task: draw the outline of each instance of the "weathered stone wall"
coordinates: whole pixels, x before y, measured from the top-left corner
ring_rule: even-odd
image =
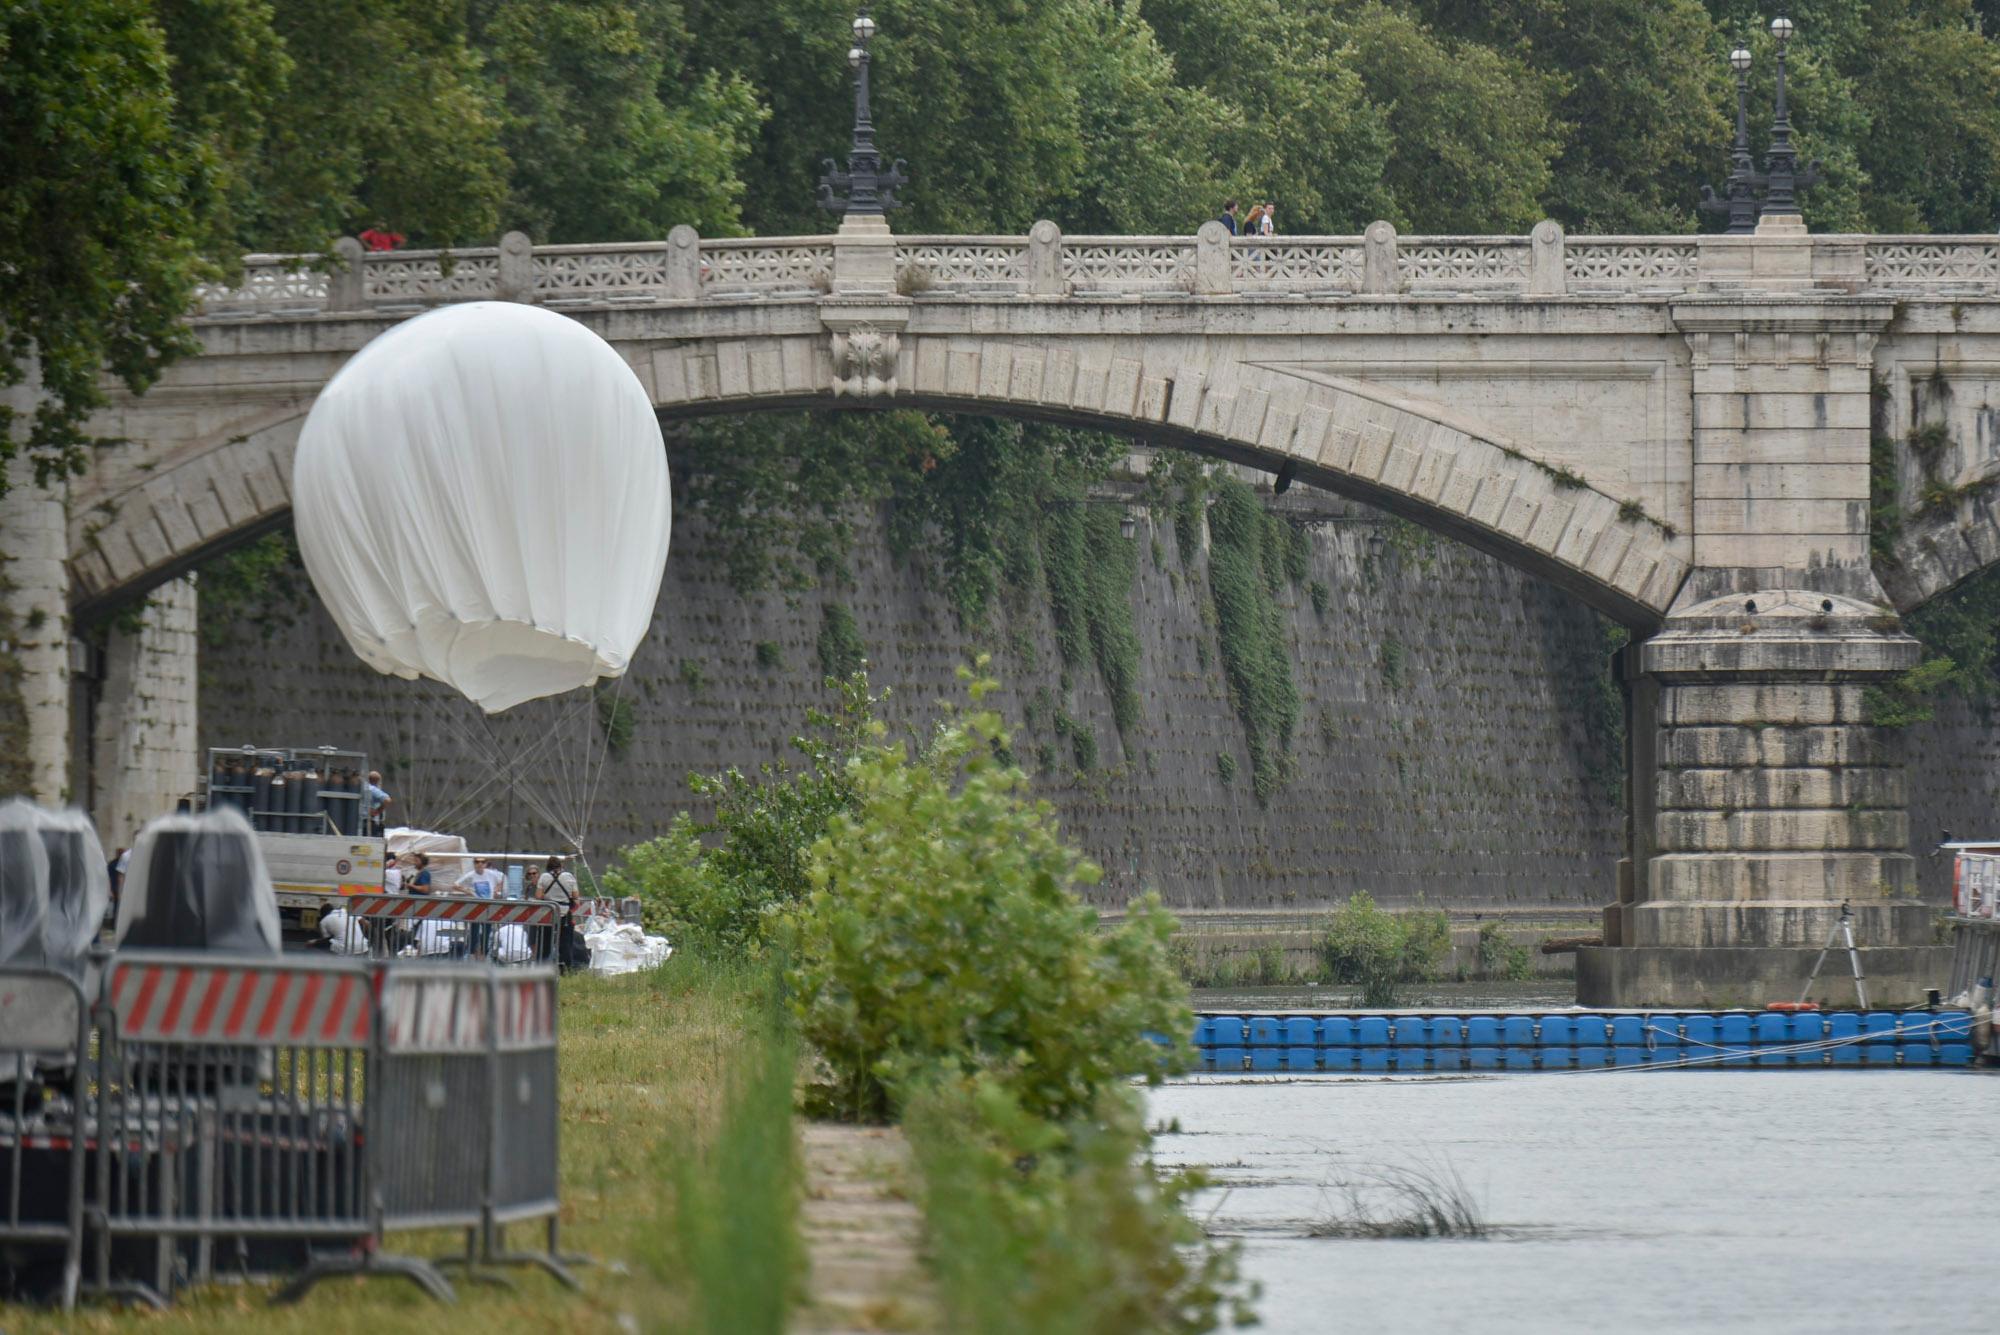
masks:
[[[1609,736],[1592,715],[1606,644],[1601,620],[1572,598],[1467,549],[1388,525],[1378,513],[1319,495],[1278,503],[1311,522],[1311,574],[1278,597],[1288,614],[1301,707],[1290,780],[1263,807],[1253,798],[1243,728],[1230,699],[1204,584],[1205,554],[1182,563],[1171,525],[1135,510],[1138,573],[1133,591],[1143,717],[1121,745],[1095,666],[1062,667],[1043,598],[979,636],[965,634],[924,569],[892,561],[878,530],[863,527],[852,555],[852,587],[740,598],[710,558],[704,522],[681,516],[653,632],[621,694],[633,707],[633,741],[605,764],[588,845],[597,855],[658,831],[688,799],[685,775],[781,757],[809,707],[829,704],[815,650],[827,604],[851,608],[892,723],[922,722],[939,699],[960,696],[953,671],[982,647],[991,647],[1011,718],[1034,718],[1016,742],[1070,829],[1106,868],[1105,903],[1153,885],[1176,906],[1252,910],[1322,905],[1364,888],[1390,904],[1592,908],[1608,897],[1622,836]],[[408,819],[450,821],[482,845],[546,846],[550,836],[521,800],[504,795],[473,820],[452,800],[491,774],[489,730],[438,687],[383,679],[360,665],[319,609],[267,645],[247,631],[203,655],[201,709],[207,743],[364,746],[382,765]],[[585,715],[565,725],[567,768],[551,746],[522,768],[544,790],[576,791]],[[1098,765],[1077,773],[1072,738],[1055,733],[1057,711],[1094,731]],[[535,729],[502,720],[500,754],[514,754]],[[1316,580],[1331,593],[1322,616],[1307,591]],[[783,666],[760,665],[758,645],[775,646]]]
[[[1909,822],[1919,890],[1926,902],[1946,904],[1951,894],[1952,864],[1949,856],[1928,857],[1948,829],[1954,839],[2000,839],[2000,711],[1981,711],[1955,695],[1937,701],[1934,720],[1908,728]]]
[[[171,580],[152,592],[136,625],[106,630],[102,677],[93,709],[90,811],[107,849],[130,845],[139,828],[153,816],[173,809],[176,800],[193,789],[199,774],[197,711],[197,592],[193,579]]]

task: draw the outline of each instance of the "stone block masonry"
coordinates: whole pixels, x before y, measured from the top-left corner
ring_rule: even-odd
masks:
[[[1310,574],[1281,593],[1301,706],[1288,779],[1264,806],[1252,797],[1243,726],[1226,686],[1216,632],[1205,616],[1205,555],[1183,562],[1171,524],[1137,512],[1134,611],[1140,646],[1140,720],[1122,740],[1094,665],[1064,666],[1041,596],[1026,615],[968,635],[927,575],[891,560],[879,524],[865,516],[851,558],[853,587],[743,598],[725,580],[700,516],[681,515],[655,626],[621,694],[633,706],[633,742],[606,762],[592,841],[594,858],[661,831],[674,810],[693,805],[685,775],[783,758],[808,709],[829,704],[815,653],[826,604],[851,608],[892,723],[922,730],[939,700],[961,698],[953,671],[985,647],[1005,683],[1000,706],[1020,727],[1014,750],[1057,806],[1063,825],[1107,870],[1096,899],[1109,908],[1150,887],[1184,909],[1321,909],[1364,889],[1391,906],[1593,908],[1621,847],[1615,738],[1592,723],[1588,705],[1607,654],[1601,619],[1565,595],[1468,549],[1391,530],[1380,514],[1314,493],[1285,514],[1308,524]],[[361,745],[383,764],[409,818],[422,822],[485,775],[480,762],[441,720],[441,689],[382,678],[358,663],[317,609],[267,644],[247,625],[203,655],[201,702],[207,735],[227,742]],[[488,846],[546,839],[523,805],[502,799],[459,830]],[[1072,744],[1078,729],[1093,737],[1099,763],[1080,773]],[[1327,586],[1324,615],[1309,594],[1314,580]],[[553,756],[542,779],[561,782]]]
[[[139,828],[153,816],[173,810],[178,799],[192,792],[198,780],[202,744],[197,727],[197,590],[192,577],[163,584],[150,595],[135,624],[107,628],[102,671],[92,711],[93,789],[86,799],[107,852],[131,844]]]

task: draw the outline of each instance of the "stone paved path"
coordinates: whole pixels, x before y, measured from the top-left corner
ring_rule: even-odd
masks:
[[[805,1176],[802,1228],[810,1268],[807,1300],[795,1315],[793,1330],[823,1335],[851,1332],[924,1332],[936,1329],[935,1298],[920,1259],[922,1213],[914,1202],[915,1178],[908,1145],[897,1127],[860,1127],[815,1122],[803,1124],[801,1139]]]

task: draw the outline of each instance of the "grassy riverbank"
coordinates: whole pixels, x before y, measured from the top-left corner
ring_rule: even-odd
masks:
[[[727,1218],[716,1222],[724,1237],[705,1242],[674,1229],[665,1207],[673,1184],[712,1156],[757,1179],[767,1199],[774,1169],[768,1148],[717,1146],[717,1134],[762,1041],[758,1025],[768,1010],[762,979],[750,972],[717,970],[677,958],[657,973],[615,979],[571,978],[561,988],[563,1246],[606,1263],[579,1269],[585,1292],[573,1293],[534,1271],[513,1270],[513,1289],[458,1282],[458,1305],[441,1308],[401,1280],[328,1281],[296,1308],[270,1308],[262,1286],[218,1286],[186,1292],[168,1313],[136,1312],[87,1301],[74,1316],[0,1305],[0,1329],[11,1333],[179,1329],[267,1335],[378,1335],[396,1331],[510,1333],[729,1330],[727,1319],[701,1309],[700,1278],[723,1265],[747,1294],[787,1296],[798,1278],[784,1273],[784,1248],[729,1248],[723,1258],[714,1243],[726,1240]],[[434,1253],[450,1251],[455,1239],[441,1235],[391,1235],[391,1246]],[[788,1118],[789,1085],[779,1111]]]

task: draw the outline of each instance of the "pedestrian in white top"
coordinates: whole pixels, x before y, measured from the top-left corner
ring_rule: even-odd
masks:
[[[385,863],[384,872],[384,889],[387,894],[400,894],[403,890],[403,873],[399,858],[391,856]]]
[[[455,884],[457,890],[483,900],[492,900],[501,896],[505,886],[505,879],[499,872],[491,870],[487,858],[475,858],[473,870],[461,876]],[[470,943],[471,954],[478,958],[485,958],[489,952],[492,932],[491,924],[476,923],[471,926]]]

